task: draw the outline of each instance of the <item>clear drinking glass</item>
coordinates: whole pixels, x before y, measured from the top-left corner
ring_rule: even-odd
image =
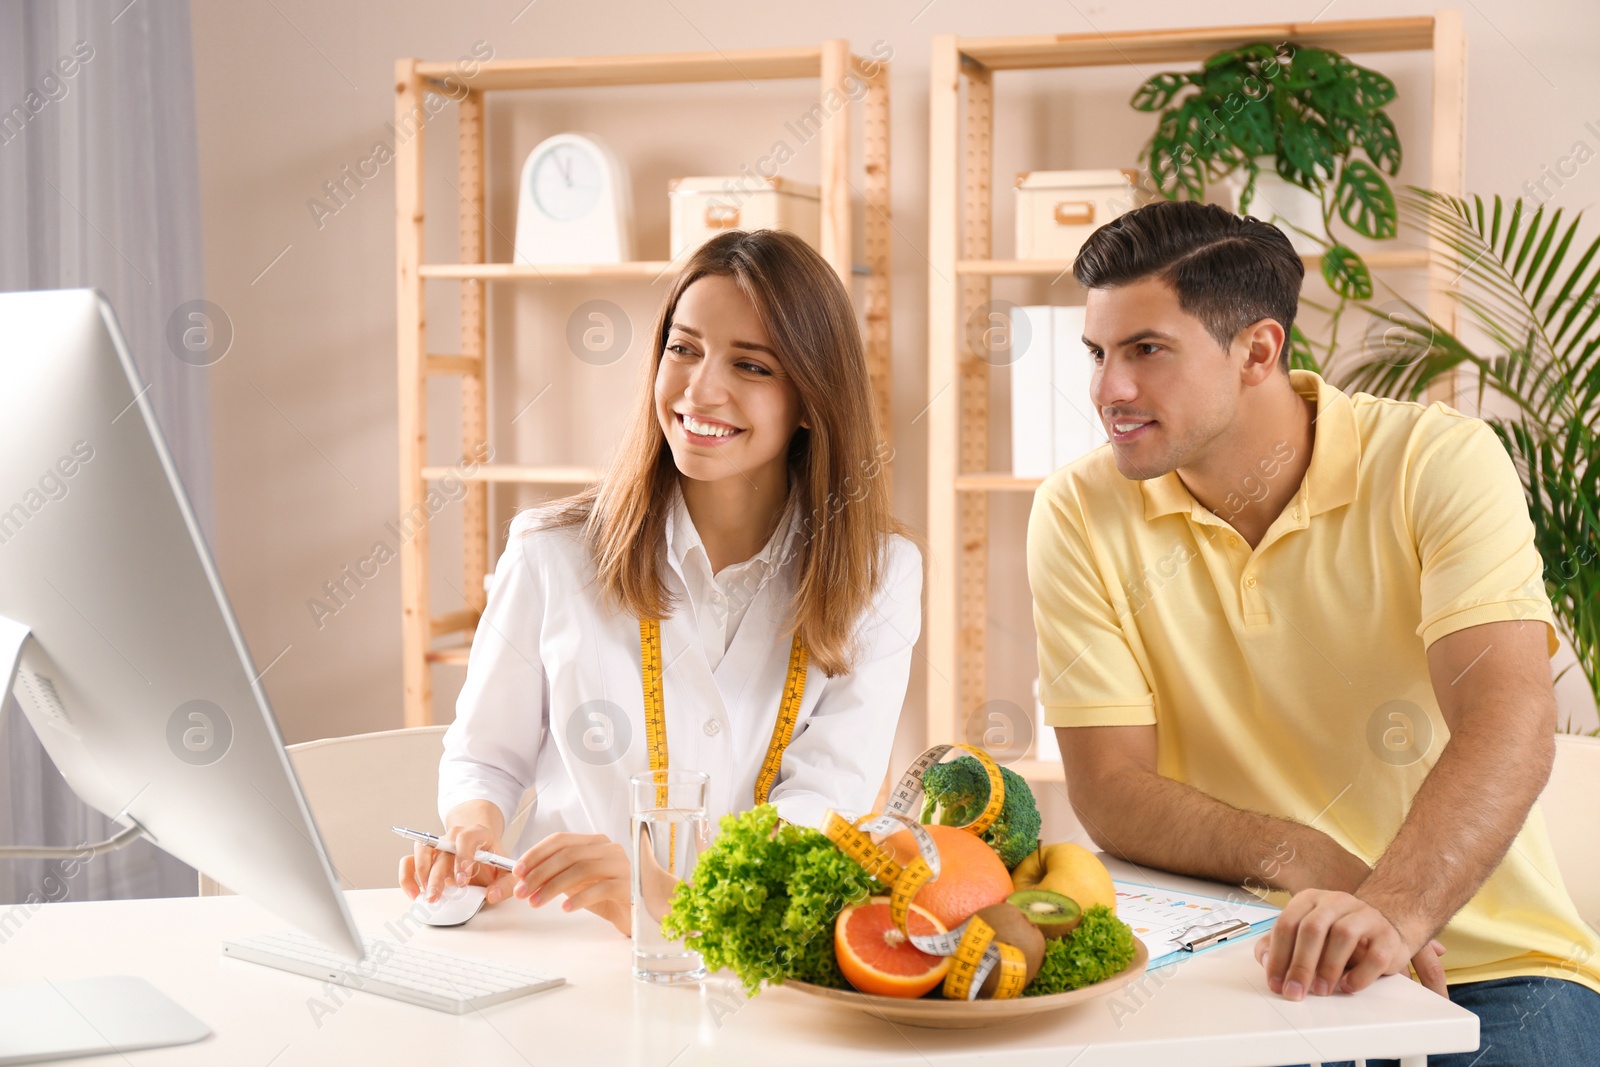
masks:
[[[706,836],[708,775],[702,771],[666,770],[633,775],[630,780],[631,801],[633,940],[633,974],[639,980],[657,983],[695,982],[705,977],[706,970],[699,954],[663,934],[660,923],[667,912],[670,894],[678,881],[689,879]]]

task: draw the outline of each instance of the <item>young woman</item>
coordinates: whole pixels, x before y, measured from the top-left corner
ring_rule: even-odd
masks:
[[[866,365],[849,297],[833,269],[801,239],[776,230],[720,234],[694,253],[664,301],[630,427],[602,484],[568,500],[517,515],[471,650],[467,676],[440,766],[440,812],[458,859],[421,845],[401,862],[400,881],[409,896],[436,899],[447,883],[486,885],[489,904],[513,894],[537,906],[564,895],[563,909],[586,908],[630,931],[629,777],[660,765],[708,772],[710,820],[769,799],[787,821],[816,826],[827,807],[858,814],[870,810],[885,775],[920,624],[922,556],[892,515]],[[477,848],[504,853],[502,837],[528,787],[536,788],[511,875],[469,861]],[[664,730],[665,752],[650,743],[652,725]]]

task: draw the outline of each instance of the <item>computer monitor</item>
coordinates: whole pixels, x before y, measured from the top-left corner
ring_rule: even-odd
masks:
[[[356,961],[363,945],[288,757],[276,721],[137,371],[107,301],[95,290],[0,293],[0,684],[13,693],[64,779],[83,800],[115,821],[138,828],[156,845]]]

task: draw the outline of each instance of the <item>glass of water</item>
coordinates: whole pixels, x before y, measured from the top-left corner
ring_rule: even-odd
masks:
[[[706,970],[699,954],[663,934],[660,923],[667,913],[670,896],[677,883],[689,879],[706,836],[708,775],[704,772],[668,769],[635,775],[630,778],[632,851],[633,973],[638,980],[656,983],[695,982],[705,977]]]

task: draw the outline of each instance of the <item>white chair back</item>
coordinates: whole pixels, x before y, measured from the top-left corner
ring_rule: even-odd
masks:
[[[440,725],[370,733],[318,740],[288,746],[290,758],[343,889],[383,888],[397,885],[398,861],[411,847],[390,832],[390,826],[401,825],[437,833],[441,830],[437,809],[438,769],[445,726]],[[202,873],[199,894],[205,896],[228,892]]]
[[[1556,754],[1550,779],[1539,799],[1560,871],[1581,916],[1593,926],[1600,927],[1600,849],[1596,849],[1597,821],[1600,817],[1600,738],[1561,734],[1556,737]]]

